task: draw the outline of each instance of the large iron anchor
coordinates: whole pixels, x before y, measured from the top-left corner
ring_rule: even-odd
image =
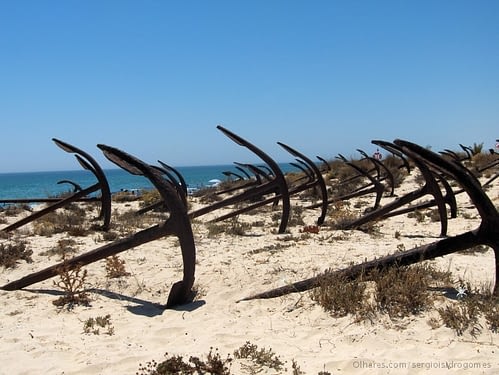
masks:
[[[410,158],[440,171],[445,175],[457,181],[464,189],[476,207],[482,219],[480,226],[476,229],[452,237],[448,237],[435,242],[398,253],[362,263],[335,271],[329,270],[323,274],[241,299],[240,301],[245,301],[255,299],[273,298],[296,292],[301,292],[315,288],[319,286],[323,277],[330,272],[339,275],[344,276],[346,280],[353,280],[374,270],[381,270],[396,266],[405,266],[447,255],[479,245],[485,245],[491,247],[495,254],[495,285],[492,293],[499,297],[499,213],[490,199],[481,187],[479,182],[469,170],[461,165],[450,161],[433,152],[411,142],[400,140],[394,140],[395,144]]]
[[[62,266],[72,269],[78,266],[83,266],[141,245],[168,235],[174,235],[178,237],[181,249],[183,262],[183,279],[173,284],[166,304],[167,308],[191,302],[193,297],[192,288],[194,281],[196,253],[192,229],[187,215],[186,208],[178,194],[178,191],[172,183],[163,178],[161,172],[138,159],[118,149],[104,145],[98,145],[107,158],[130,173],[143,176],[150,180],[161,195],[169,210],[170,216],[165,222],[140,231],[130,236],[113,242],[40,271],[11,282],[0,288],[4,290],[17,290],[47,279],[56,276]]]
[[[66,198],[58,199],[47,198],[42,200],[38,199],[8,200],[9,203],[32,202],[55,202],[47,207],[36,212],[2,229],[2,231],[7,232],[11,231],[31,222],[57,209],[76,201],[100,200],[101,204],[101,210],[98,218],[103,220],[102,230],[108,230],[111,216],[111,194],[108,182],[103,171],[97,162],[89,154],[70,144],[57,139],[53,138],[54,143],[68,153],[73,153],[81,166],[92,173],[96,177],[98,182],[84,189],[78,190]],[[91,199],[85,198],[90,194],[99,190],[102,192],[100,198]],[[5,200],[0,203],[8,202]],[[64,182],[68,182],[66,179]]]

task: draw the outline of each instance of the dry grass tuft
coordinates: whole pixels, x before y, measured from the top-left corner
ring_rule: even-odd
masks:
[[[24,260],[28,263],[34,262],[31,256],[33,253],[33,251],[27,247],[27,242],[22,241],[15,243],[0,243],[0,265],[6,268],[15,268],[20,260]]]
[[[355,314],[363,309],[365,302],[365,296],[366,284],[357,279],[352,281],[343,276],[333,272],[326,272],[320,280],[320,286],[312,290],[311,294],[311,298],[322,306],[325,310],[330,312],[333,317],[342,317],[351,314]]]
[[[89,233],[89,229],[85,225],[86,219],[86,211],[77,205],[74,204],[60,210],[51,212],[33,222],[35,234],[42,236],[50,237],[54,234],[65,232],[72,236],[85,236]]]
[[[450,273],[436,270],[429,264],[418,264],[410,267],[391,267],[382,271],[375,271],[352,280],[333,272],[328,272],[321,278],[319,287],[311,291],[311,298],[321,305],[325,310],[330,312],[335,317],[341,317],[349,314],[354,315],[357,322],[368,319],[372,320],[377,313],[386,314],[393,319],[402,318],[412,315],[417,315],[433,306],[433,300],[429,292],[430,285],[439,284],[447,285],[450,281]],[[374,288],[367,288],[368,283],[374,284]]]

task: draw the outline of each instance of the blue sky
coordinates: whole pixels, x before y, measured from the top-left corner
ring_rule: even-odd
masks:
[[[120,148],[150,163],[158,159],[175,166],[256,162],[255,157],[224,136],[215,126],[220,124],[252,142],[279,161],[293,160],[275,143],[280,140],[313,158],[317,155],[331,159],[339,153],[355,157],[357,147],[373,153],[372,139],[392,140],[400,137],[438,150],[483,142],[486,148],[492,147],[499,134],[499,1],[422,0],[414,1],[287,1],[269,0],[235,1],[159,1],[144,0],[28,1],[0,0],[0,172],[80,169],[75,160],[52,143],[53,137],[69,142],[91,154],[106,168],[115,167],[103,158],[95,144],[102,143]]]

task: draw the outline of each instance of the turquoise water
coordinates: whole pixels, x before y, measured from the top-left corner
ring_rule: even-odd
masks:
[[[83,189],[98,182],[91,172],[84,170],[75,170],[73,171],[33,172],[21,173],[0,173],[0,199],[39,198],[44,198],[52,196],[72,190],[72,186],[68,184],[58,184],[57,182],[63,180],[69,180],[80,185]],[[225,180],[228,178],[221,172],[230,171],[238,174],[242,174],[232,165],[216,165],[212,166],[200,166],[180,167],[176,168],[183,176],[190,188],[198,188],[209,185],[211,179]],[[112,192],[116,192],[125,189],[149,189],[153,187],[146,178],[139,176],[132,175],[121,169],[110,169],[104,171]],[[288,164],[280,165],[284,173],[292,169]]]

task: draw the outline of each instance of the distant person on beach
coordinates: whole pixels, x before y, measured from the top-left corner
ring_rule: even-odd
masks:
[[[382,155],[379,151],[379,149],[377,149],[377,151],[373,154],[373,158],[377,160],[381,160],[382,159]]]

